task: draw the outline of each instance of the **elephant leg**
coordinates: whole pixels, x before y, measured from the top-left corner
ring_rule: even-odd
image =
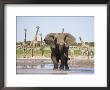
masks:
[[[65,62],[64,64],[65,66],[65,70],[69,70],[68,61],[69,60],[71,59],[68,57],[68,50],[67,48],[64,54],[65,56],[64,55],[65,60],[64,58]]]
[[[54,68],[54,70],[58,69],[58,62],[55,56],[52,56],[51,58],[53,62],[54,66],[53,70]]]
[[[64,70],[65,60],[64,56],[61,56],[61,61],[60,70]]]
[[[56,56],[57,63],[59,63],[59,59],[61,58],[57,57]]]
[[[67,58],[65,61],[65,70],[69,70],[68,62]]]

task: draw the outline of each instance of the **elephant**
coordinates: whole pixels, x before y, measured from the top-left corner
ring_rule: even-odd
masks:
[[[70,45],[74,45],[76,39],[75,38],[75,37],[68,33],[49,33],[49,35],[48,33],[44,39],[45,43],[49,45],[51,49],[51,58],[53,62],[54,65],[53,70],[59,70],[57,69],[64,70],[69,70],[68,61],[69,60],[68,53],[69,47]],[[61,60],[61,62],[60,66],[58,66],[59,64],[59,60]]]

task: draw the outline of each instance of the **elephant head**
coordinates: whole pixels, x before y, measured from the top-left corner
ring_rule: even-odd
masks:
[[[51,33],[47,34],[47,35],[44,40],[46,43],[47,44],[51,46],[49,47],[55,48],[56,43],[57,44],[60,45],[64,45],[65,43],[65,46],[69,46],[74,45],[76,39],[75,38],[75,37],[68,33]]]

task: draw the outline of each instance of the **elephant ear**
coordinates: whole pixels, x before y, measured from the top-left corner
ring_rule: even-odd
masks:
[[[45,43],[49,45],[54,48],[55,47],[54,40],[55,36],[54,38],[55,34],[53,33],[49,33],[49,35],[48,33],[44,39]]]
[[[76,40],[74,36],[68,33],[64,33],[65,35],[64,39],[65,43],[69,45],[70,46],[74,45],[76,42]]]

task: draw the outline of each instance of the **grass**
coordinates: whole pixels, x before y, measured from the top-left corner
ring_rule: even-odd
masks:
[[[30,48],[26,49],[26,53],[25,51],[26,54],[25,55],[23,50],[24,49],[16,49],[16,56],[17,58],[21,58],[25,56],[24,55],[28,56],[26,57],[31,57],[32,55],[32,50],[33,49]],[[38,47],[34,49],[34,56],[42,56],[42,55],[42,51],[41,51],[40,47]],[[44,49],[44,55],[43,56],[48,57],[50,57],[51,53],[51,51],[49,47],[45,48]]]
[[[31,57],[32,56],[32,52],[31,48],[27,48],[26,50],[26,54],[24,54],[24,53],[23,49],[16,49],[16,56],[17,58],[21,58],[25,56],[24,55],[26,55],[26,57]],[[70,48],[68,54],[69,52],[69,56],[74,57],[75,56],[79,56],[80,54],[80,49],[78,48]],[[43,56],[46,57],[50,57],[51,56],[51,52],[50,47],[46,47],[44,48],[44,52]],[[34,49],[34,56],[40,56],[41,57],[42,56],[42,52],[40,48],[41,47],[38,47]]]

